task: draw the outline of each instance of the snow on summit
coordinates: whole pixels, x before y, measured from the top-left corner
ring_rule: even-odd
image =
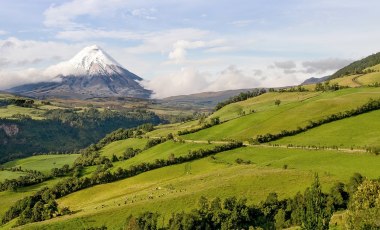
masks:
[[[120,73],[120,68],[123,68],[119,63],[97,45],[93,45],[84,48],[71,59],[67,61],[52,66],[46,69],[45,74],[53,76],[85,76],[106,75],[110,76],[111,75]]]

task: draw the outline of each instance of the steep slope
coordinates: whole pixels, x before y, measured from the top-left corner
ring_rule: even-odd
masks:
[[[38,98],[52,97],[65,98],[79,98],[83,99],[97,97],[123,96],[141,98],[150,98],[151,91],[144,89],[138,82],[143,80],[138,76],[130,72],[124,68],[98,46],[94,45],[85,48],[68,61],[57,64],[46,69],[44,74],[54,77],[52,82],[44,82],[19,86],[8,90],[10,92]]]

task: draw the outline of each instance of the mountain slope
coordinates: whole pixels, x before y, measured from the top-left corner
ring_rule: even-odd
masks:
[[[346,75],[355,74],[359,74],[361,73],[367,68],[380,64],[380,51],[379,53],[373,54],[367,57],[360,60],[354,62],[343,68],[339,70],[330,77],[329,80],[341,77]]]
[[[44,74],[54,77],[52,82],[44,82],[19,86],[8,90],[10,92],[27,96],[39,98],[51,97],[66,98],[78,98],[83,99],[95,97],[100,97],[123,96],[141,98],[149,98],[152,92],[144,88],[138,83],[143,79],[125,69],[104,51],[96,45],[85,48],[68,61],[47,68]]]

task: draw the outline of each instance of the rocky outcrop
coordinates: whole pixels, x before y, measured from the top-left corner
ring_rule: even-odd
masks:
[[[17,125],[13,124],[8,125],[4,124],[3,124],[1,125],[0,126],[0,130],[4,130],[5,134],[9,137],[15,136],[19,133],[19,129]]]

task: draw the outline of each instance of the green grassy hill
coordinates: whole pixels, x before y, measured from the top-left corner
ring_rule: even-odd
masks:
[[[24,170],[35,170],[40,171],[46,173],[50,173],[51,169],[56,168],[60,168],[64,165],[66,164],[71,165],[79,155],[80,154],[62,154],[58,155],[44,155],[34,156],[17,160],[11,161],[4,164],[2,166],[6,168],[19,167]]]
[[[374,155],[366,154],[348,153],[336,151],[321,151],[279,148],[259,147],[247,147],[218,154],[213,158],[208,158],[155,170],[127,179],[112,183],[97,186],[74,193],[63,198],[58,201],[60,205],[70,207],[77,212],[76,214],[41,223],[29,225],[26,229],[38,229],[42,227],[47,229],[62,228],[69,229],[79,225],[85,227],[105,225],[111,229],[123,228],[126,218],[131,214],[136,214],[149,210],[158,212],[163,214],[159,221],[167,221],[173,212],[185,210],[189,211],[196,206],[197,201],[200,196],[213,197],[218,196],[223,198],[234,195],[247,197],[250,203],[256,203],[262,201],[271,192],[277,192],[283,198],[295,195],[299,191],[304,190],[312,180],[314,172],[318,172],[325,190],[338,181],[347,182],[348,178],[360,168],[360,172],[370,178],[377,178],[380,158]],[[251,164],[236,164],[236,158],[251,160]],[[288,169],[283,169],[286,164]]]
[[[320,146],[331,147],[335,146],[341,148],[360,148],[364,149],[367,147],[376,147],[380,146],[380,111],[375,111],[368,113],[345,119],[320,126],[303,133],[290,137],[286,137],[273,142],[273,144],[301,146]]]
[[[145,145],[147,144],[148,140],[146,139],[140,138],[142,139],[134,138],[129,138],[129,139],[117,141],[111,143],[103,148],[100,152],[102,156],[111,157],[114,155],[118,157],[123,155],[123,154],[127,148],[140,149],[144,149]]]
[[[293,130],[307,125],[310,121],[314,121],[335,113],[342,112],[355,108],[366,103],[371,98],[377,99],[380,98],[380,88],[352,88],[333,92],[316,93],[312,92],[308,93],[270,93],[248,100],[244,102],[249,109],[257,109],[257,112],[242,116],[211,128],[187,135],[183,136],[184,139],[195,140],[218,140],[233,139],[244,140],[268,133],[279,133],[283,130]],[[277,99],[284,101],[280,106],[276,106],[273,102]],[[236,105],[227,105],[224,111],[228,111],[227,114],[231,114],[229,107],[236,107]],[[305,94],[310,96],[304,99]]]

